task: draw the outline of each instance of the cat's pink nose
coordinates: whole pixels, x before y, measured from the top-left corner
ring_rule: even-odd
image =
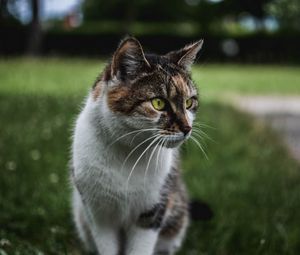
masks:
[[[188,135],[192,128],[191,126],[187,125],[188,126],[183,126],[182,129],[181,129],[185,136]]]

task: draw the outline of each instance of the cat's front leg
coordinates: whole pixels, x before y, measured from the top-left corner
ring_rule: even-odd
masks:
[[[154,229],[148,229],[142,228],[138,226],[132,226],[128,232],[127,237],[127,241],[126,250],[125,254],[128,255],[153,255],[155,247],[158,237],[158,230]]]
[[[84,214],[85,224],[90,236],[92,240],[87,240],[86,236],[83,232],[79,224],[77,224],[78,231],[82,240],[89,249],[91,247],[86,243],[92,243],[99,255],[117,255],[119,252],[119,240],[117,222],[113,219],[113,215],[106,204],[104,191],[99,189],[101,186],[99,182],[100,178],[95,178],[96,174],[90,171],[90,175],[80,174],[82,175],[73,176],[73,180],[75,185],[74,194],[75,201],[74,204],[74,215],[77,215],[76,211],[80,211]],[[91,180],[93,176],[95,180]]]
[[[153,255],[158,238],[159,232],[163,219],[165,211],[165,206],[162,204],[157,204],[152,207],[154,208],[142,213],[139,217],[136,223],[132,226],[128,232],[128,238],[126,250],[126,255],[137,255],[141,254],[146,255]]]
[[[93,226],[92,227],[92,233],[97,250],[98,254],[101,255],[115,255],[119,254],[119,242],[117,232],[115,229],[108,225],[104,224],[98,224]]]
[[[86,247],[89,251],[96,250],[98,255],[117,255],[119,251],[119,245],[118,228],[111,219],[105,220],[105,217],[101,216],[95,209],[95,208],[88,203],[87,202],[84,206],[81,202],[81,209],[77,206],[76,210],[81,210],[85,217],[81,217],[81,220],[86,220],[86,222],[76,222],[77,227],[81,238]],[[82,233],[84,229],[87,233]]]

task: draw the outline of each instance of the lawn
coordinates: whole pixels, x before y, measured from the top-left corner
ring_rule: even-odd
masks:
[[[203,99],[198,116],[198,121],[209,126],[203,130],[214,140],[204,139],[208,160],[195,145],[189,142],[182,148],[184,175],[192,198],[206,201],[213,209],[215,216],[210,222],[193,222],[180,255],[207,254],[298,254],[300,247],[300,165],[291,159],[275,134],[249,116],[213,99],[243,93],[258,94],[300,94],[299,67],[257,66],[235,66],[207,65],[194,68],[194,78],[200,86]],[[103,65],[96,60],[62,59],[39,60],[13,59],[0,62],[0,228],[0,255],[11,254],[80,254],[80,248],[71,220],[69,201],[70,192],[67,167],[72,124],[86,93]]]
[[[0,92],[12,94],[19,93],[34,93],[59,96],[70,95],[84,95],[104,66],[103,61],[78,59],[46,59],[33,60],[17,59],[0,60]],[[242,93],[253,94],[264,94],[283,95],[296,94],[300,95],[300,66],[270,66],[224,65],[207,65],[203,64],[194,67],[193,72],[193,78],[200,87],[201,97],[205,100],[223,99],[224,97]]]

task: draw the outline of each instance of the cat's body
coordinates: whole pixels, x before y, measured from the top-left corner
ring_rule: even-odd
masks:
[[[167,57],[145,56],[139,43],[132,37],[121,43],[111,62],[96,82],[87,99],[84,107],[77,120],[74,134],[72,164],[72,180],[74,185],[73,200],[73,212],[78,233],[87,250],[97,252],[102,255],[135,255],[174,254],[181,245],[188,223],[188,205],[186,192],[178,169],[177,148],[190,134],[197,104],[196,100],[197,92],[190,79],[187,69],[194,59],[201,46],[202,42],[188,46],[180,51],[171,53]],[[187,108],[187,100],[192,99],[194,104]],[[177,56],[177,65],[171,61]]]

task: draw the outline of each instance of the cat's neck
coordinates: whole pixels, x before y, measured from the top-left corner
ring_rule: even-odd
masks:
[[[104,119],[95,118],[94,108],[85,108],[78,121],[80,134],[76,137],[83,137],[82,141],[88,141],[87,157],[89,158],[89,162],[92,162],[95,167],[99,166],[104,171],[112,171],[117,174],[121,174],[128,178],[129,177],[136,181],[140,178],[151,178],[154,182],[158,179],[163,179],[168,173],[174,163],[174,158],[177,153],[177,149],[169,149],[165,147],[161,147],[161,143],[157,140],[152,139],[138,140],[134,132],[129,135],[126,135],[133,131],[118,133],[117,127],[111,126],[106,123]]]

